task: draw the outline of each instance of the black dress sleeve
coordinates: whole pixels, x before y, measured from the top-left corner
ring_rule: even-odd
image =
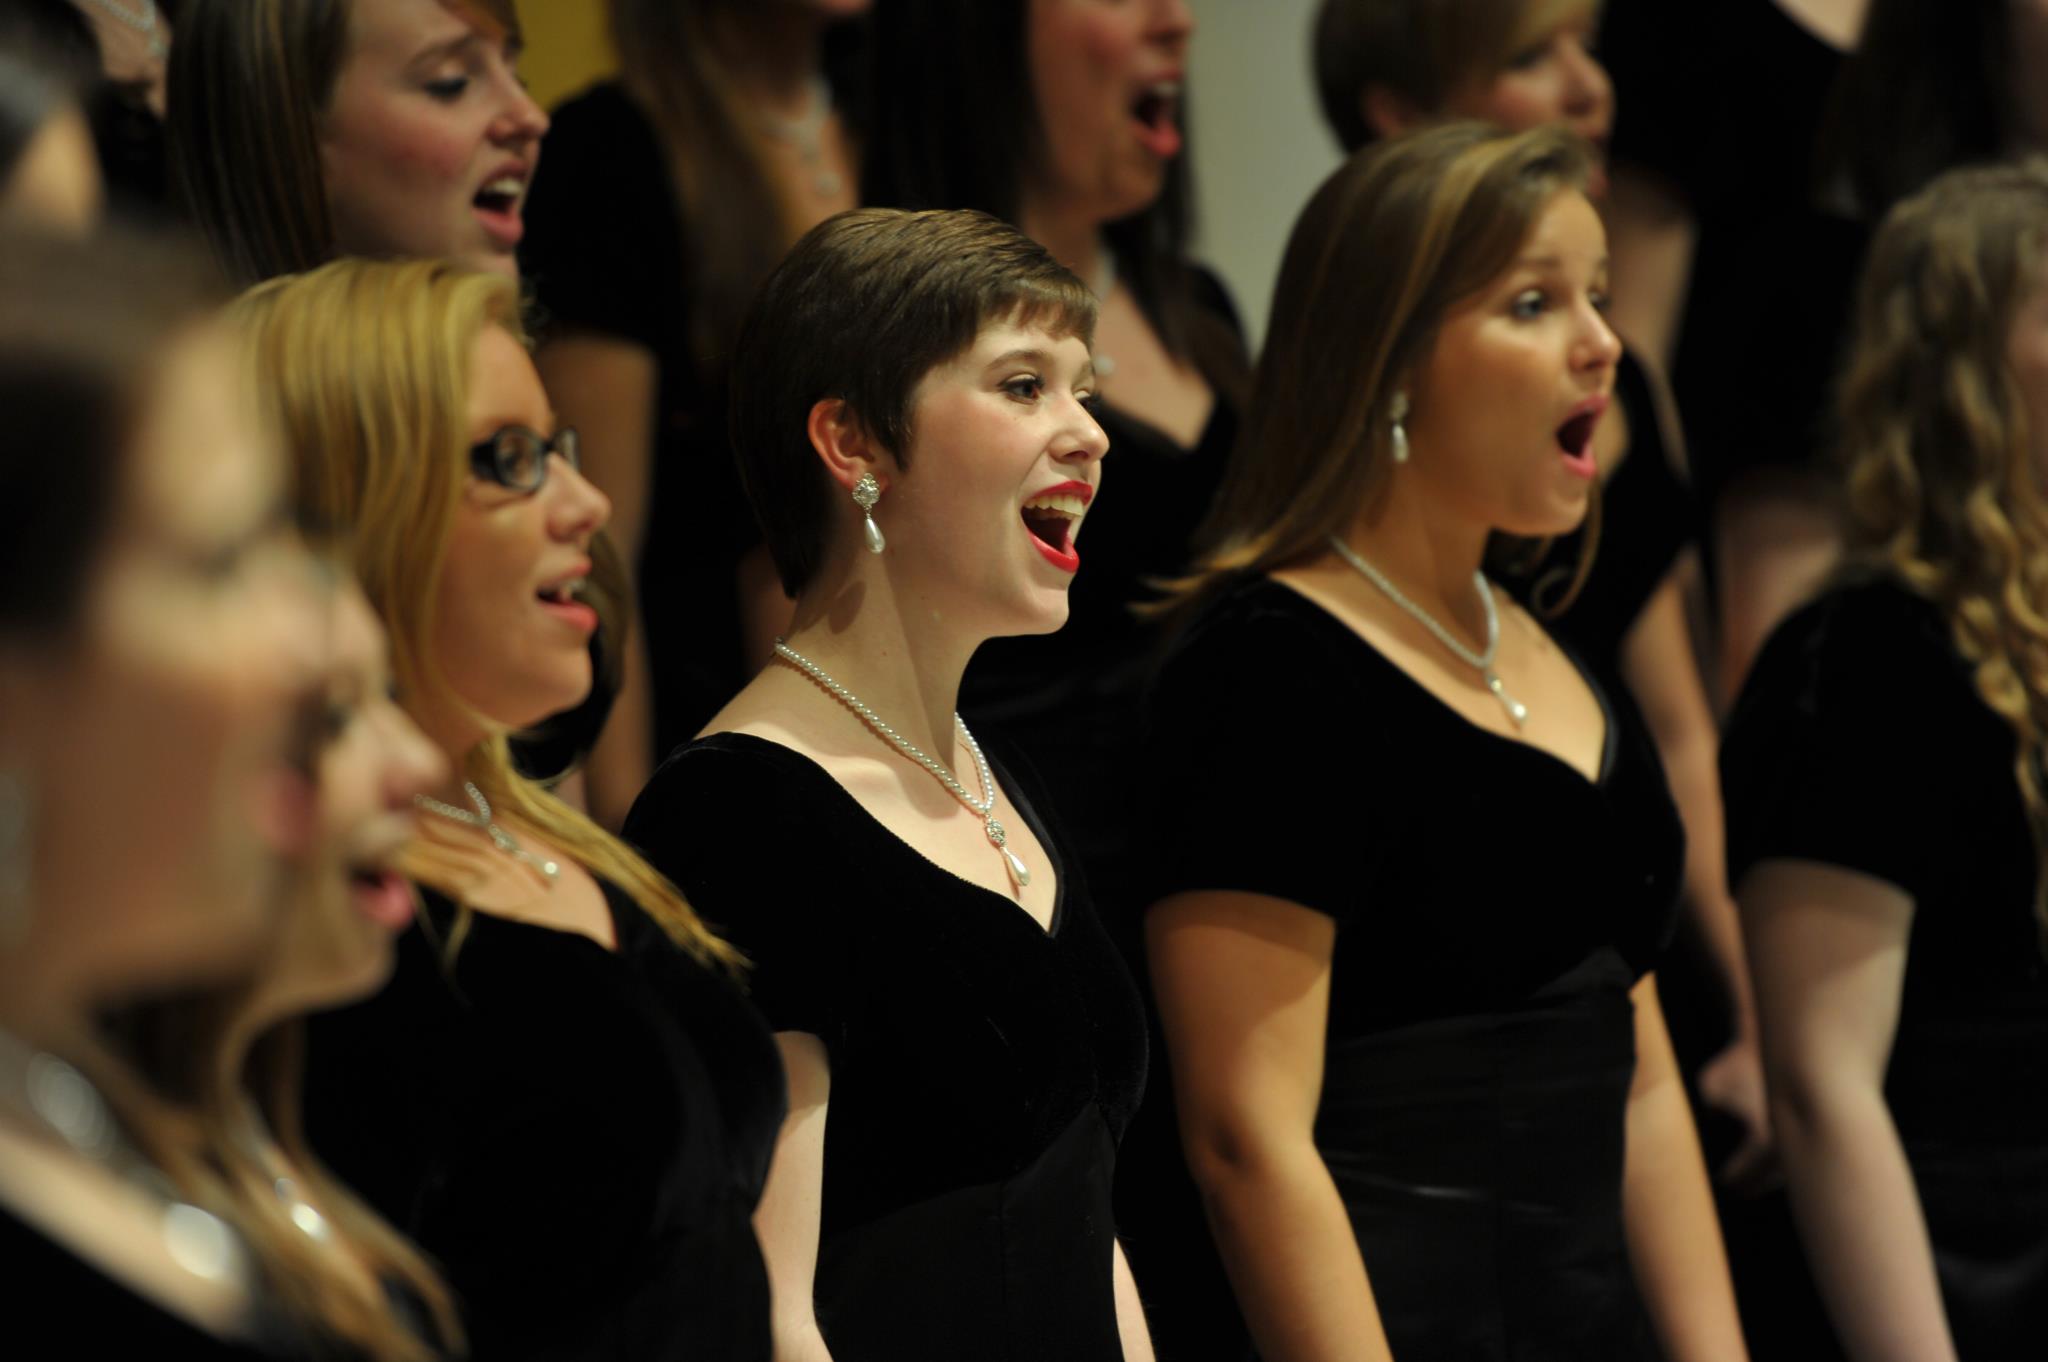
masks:
[[[703,920],[748,958],[745,982],[752,1002],[774,1031],[809,1032],[832,1046],[842,1030],[844,981],[852,959],[828,865],[837,858],[805,830],[820,825],[820,812],[801,795],[801,772],[782,769],[782,762],[712,737],[681,748],[663,764],[629,812],[623,835],[681,890]],[[845,875],[860,875],[862,866],[840,866]]]
[[[658,352],[668,347],[683,293],[681,228],[668,168],[651,124],[618,86],[599,85],[556,110],[524,211],[526,234],[520,252],[522,271],[534,288],[542,331],[558,326],[590,329],[638,342]]]
[[[1159,672],[1149,704],[1150,767],[1162,796],[1153,803],[1151,903],[1178,892],[1217,890],[1247,892],[1295,902],[1345,924],[1370,885],[1402,822],[1398,773],[1380,769],[1383,755],[1350,740],[1336,745],[1318,741],[1319,716],[1343,714],[1371,701],[1355,686],[1351,667],[1301,614],[1314,608],[1304,602],[1290,610],[1229,607],[1196,626],[1175,648]],[[1366,726],[1346,724],[1347,737]]]
[[[1873,585],[1835,593],[1792,617],[1771,637],[1744,688],[1724,739],[1722,765],[1731,885],[1756,863],[1775,858],[1811,860],[1854,870],[1894,884],[1923,902],[1936,897],[1954,872],[1953,849],[1968,840],[1955,821],[1967,802],[1959,798],[1956,725],[1945,719],[1968,694],[1959,687],[1959,663],[1940,635],[1940,618],[1929,604],[1889,585]]]

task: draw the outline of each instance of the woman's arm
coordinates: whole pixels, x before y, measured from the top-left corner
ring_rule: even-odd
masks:
[[[1346,1208],[1311,1136],[1320,1097],[1334,922],[1301,905],[1246,893],[1178,894],[1153,907],[1146,920],[1148,951],[1178,1098],[1182,1140],[1227,1269],[1261,1356],[1269,1362],[1344,1362],[1391,1357]]]
[[[754,1223],[770,1279],[775,1362],[831,1362],[815,1318],[813,1296],[822,1200],[822,1168],[830,1083],[829,1067],[823,1042],[809,1033],[783,1032],[775,1035],[787,1076],[790,1110],[780,1133]]]
[[[1857,1362],[1930,1362],[1956,1358],[1916,1187],[1883,1094],[1883,1080],[1895,1034],[1913,909],[1911,896],[1885,881],[1840,867],[1797,860],[1769,860],[1751,870],[1739,886],[1780,1147],[1796,1216],[1814,1273],[1842,1343]]]
[[[610,532],[628,571],[636,571],[647,530],[659,365],[653,351],[635,341],[579,331],[549,342],[536,353],[535,361],[560,424],[578,429],[583,471],[612,501]],[[587,763],[587,796],[591,816],[615,830],[652,772],[653,729],[651,679],[640,628],[629,630],[624,677],[606,726]]]
[[[1635,1005],[1636,1067],[1627,1107],[1623,1207],[1629,1253],[1640,1291],[1669,1362],[1740,1362],[1747,1357],[1720,1230],[1694,1126],[1652,976],[1646,976],[1631,993]]]
[[[1155,1362],[1155,1354],[1141,1300],[1121,1242],[1114,1244],[1113,1267],[1113,1287],[1118,1325],[1125,1362]]]
[[[1719,1171],[1722,1180],[1738,1188],[1757,1188],[1772,1172],[1772,1142],[1751,985],[1737,910],[1726,883],[1724,820],[1718,768],[1718,734],[1691,642],[1681,567],[1667,575],[1623,639],[1622,671],[1653,735],[1686,830],[1685,906],[1729,1001],[1735,1030],[1728,1045],[1701,1069],[1700,1094],[1709,1104],[1740,1122],[1744,1138]]]

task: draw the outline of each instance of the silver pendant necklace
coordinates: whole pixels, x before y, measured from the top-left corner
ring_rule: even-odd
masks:
[[[838,173],[825,163],[822,134],[832,109],[830,87],[822,76],[815,76],[808,84],[808,108],[794,120],[763,116],[761,125],[768,135],[793,147],[815,193],[823,198],[832,198],[841,192],[842,180]]]
[[[414,801],[416,807],[456,823],[483,831],[500,851],[537,870],[551,889],[559,879],[560,867],[555,860],[525,850],[518,840],[494,821],[489,801],[475,783],[465,781],[464,788],[474,807],[474,811],[462,809],[424,794],[415,794]]]
[[[977,802],[949,770],[897,733],[861,701],[818,666],[778,639],[775,644],[776,654],[805,673],[859,716],[870,728],[934,775],[964,806],[983,820],[984,831],[991,844],[1000,851],[1013,882],[1020,889],[1030,884],[1031,874],[1024,862],[1006,846],[1006,830],[993,814],[997,790],[981,748],[956,712],[954,720],[975,761],[983,795]]]
[[[131,11],[112,0],[89,0],[94,8],[141,36],[147,43],[151,57],[160,61],[167,56],[167,45],[159,30],[160,16],[154,0],[143,0],[139,10]]]
[[[1482,571],[1475,571],[1473,579],[1485,616],[1486,641],[1483,651],[1475,653],[1447,630],[1425,610],[1401,593],[1387,577],[1333,534],[1328,543],[1346,562],[1390,599],[1393,603],[1419,621],[1425,628],[1460,660],[1479,671],[1486,687],[1500,703],[1518,730],[1524,728],[1528,714],[1527,706],[1507,693],[1494,667],[1499,637],[1499,619],[1491,588]]]

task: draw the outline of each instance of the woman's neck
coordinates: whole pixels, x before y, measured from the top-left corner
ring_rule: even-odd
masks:
[[[803,5],[772,4],[749,6],[722,14],[713,20],[708,37],[738,97],[762,113],[779,119],[800,119],[808,110],[812,86],[820,74],[826,21]]]
[[[1456,521],[1434,511],[1411,482],[1403,482],[1397,473],[1394,487],[1374,516],[1361,516],[1343,536],[1348,546],[1388,578],[1411,602],[1442,623],[1469,637],[1484,638],[1484,608],[1473,588],[1473,576],[1482,569],[1490,528]]]
[[[960,633],[948,611],[899,599],[879,571],[832,591],[807,591],[799,601],[786,643],[791,650],[820,669],[910,743],[958,773],[956,709],[965,666],[985,637]]]

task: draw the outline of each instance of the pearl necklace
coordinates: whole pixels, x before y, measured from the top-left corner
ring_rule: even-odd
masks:
[[[139,1155],[123,1136],[118,1122],[97,1088],[74,1066],[50,1053],[38,1050],[8,1031],[0,1029],[0,1103],[32,1121],[80,1157],[101,1166],[157,1203],[157,1228],[169,1257],[184,1271],[207,1281],[247,1283],[251,1272],[249,1251],[237,1232],[215,1214],[180,1199],[163,1175]]]
[[[518,840],[494,821],[490,804],[476,783],[466,781],[463,788],[474,806],[474,812],[462,809],[424,794],[415,794],[414,801],[416,807],[451,821],[483,831],[499,850],[538,870],[550,888],[559,880],[560,868],[556,861],[525,850]]]
[[[982,819],[987,839],[1003,856],[1011,878],[1019,889],[1029,885],[1031,877],[1028,867],[1006,845],[1006,829],[992,814],[998,792],[982,750],[957,712],[953,718],[975,761],[983,795],[977,802],[951,772],[891,728],[868,707],[821,668],[777,639],[774,646],[777,655],[801,670],[847,706],[875,732],[933,774],[967,808]]]
[[[1486,642],[1483,651],[1475,653],[1447,630],[1425,610],[1402,594],[1388,578],[1333,534],[1328,543],[1345,561],[1389,598],[1393,603],[1416,619],[1459,659],[1480,672],[1485,686],[1501,704],[1518,730],[1524,728],[1528,714],[1527,706],[1507,694],[1494,666],[1499,638],[1499,621],[1493,594],[1483,572],[1474,571],[1473,578],[1485,616]]]

